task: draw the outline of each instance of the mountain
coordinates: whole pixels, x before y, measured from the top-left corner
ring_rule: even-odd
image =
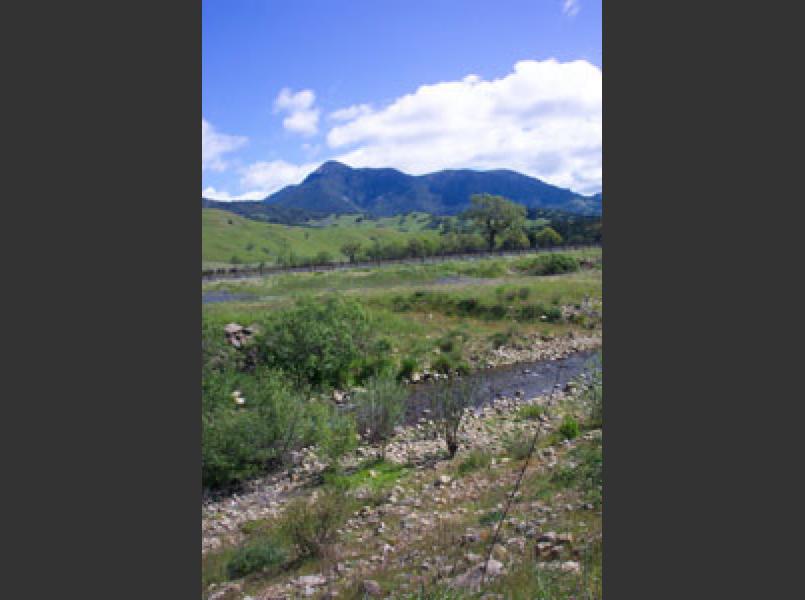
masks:
[[[446,170],[419,176],[412,176],[390,168],[352,168],[335,161],[327,161],[298,185],[288,186],[264,199],[261,204],[278,208],[295,209],[317,213],[367,213],[379,216],[387,216],[415,211],[446,215],[459,213],[469,207],[471,194],[484,193],[500,195],[531,208],[557,209],[580,214],[600,214],[602,209],[601,194],[586,196],[548,184],[538,179],[509,170],[478,171],[468,170]]]

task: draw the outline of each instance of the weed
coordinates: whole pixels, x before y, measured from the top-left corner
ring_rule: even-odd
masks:
[[[285,561],[287,556],[286,550],[274,540],[269,538],[263,538],[251,542],[237,549],[227,563],[226,571],[229,579],[236,579],[272,567],[277,567]]]

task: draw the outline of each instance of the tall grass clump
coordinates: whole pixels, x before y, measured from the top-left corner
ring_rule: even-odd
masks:
[[[475,384],[470,380],[459,378],[455,378],[439,385],[430,397],[431,418],[437,433],[445,442],[449,457],[453,458],[459,449],[458,434],[465,411],[473,405],[476,394]]]
[[[356,419],[359,433],[371,443],[381,443],[381,456],[385,456],[385,448],[387,440],[393,435],[395,427],[401,423],[404,416],[407,393],[406,389],[390,376],[373,377],[366,383],[365,390],[356,395]]]
[[[229,579],[235,579],[271,568],[276,568],[283,564],[287,557],[286,549],[273,538],[259,538],[237,549],[227,563],[226,569]]]
[[[293,546],[298,556],[304,558],[310,557],[317,558],[328,556],[337,539],[337,530],[348,517],[353,509],[353,503],[346,495],[344,491],[336,487],[328,487],[315,496],[312,502],[301,498],[292,502],[287,506],[280,529]]]

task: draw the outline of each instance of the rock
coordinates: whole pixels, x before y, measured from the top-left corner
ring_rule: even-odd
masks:
[[[448,485],[452,480],[450,476],[446,475],[440,475],[439,477],[434,484],[434,486],[441,486]]]
[[[547,542],[552,545],[557,542],[557,533],[550,531],[552,532],[547,532],[543,534],[538,538],[537,542]]]
[[[233,335],[239,333],[243,331],[244,327],[236,323],[232,323],[225,325],[224,330],[227,335]]]
[[[365,593],[371,596],[376,597],[381,596],[382,592],[380,585],[376,581],[372,580],[364,580],[362,585]]]
[[[495,577],[500,575],[503,570],[503,564],[497,560],[491,558],[487,564],[487,576]]]
[[[567,561],[560,564],[560,568],[563,572],[580,573],[580,566],[579,562],[573,561]]]
[[[302,586],[318,586],[326,584],[326,578],[320,574],[314,575],[308,575],[299,577],[297,583]]]

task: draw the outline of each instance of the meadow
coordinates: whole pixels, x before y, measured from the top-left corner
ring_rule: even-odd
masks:
[[[481,597],[479,562],[491,550],[495,570],[482,590],[514,598],[601,597],[601,382],[581,381],[557,401],[550,399],[493,399],[480,415],[468,412],[470,396],[461,389],[466,376],[496,364],[526,362],[572,350],[578,339],[600,347],[602,319],[602,252],[594,249],[514,257],[272,275],[252,279],[202,282],[202,294],[233,294],[238,300],[202,304],[202,491],[207,500],[203,516],[202,597],[225,600],[250,596],[323,598],[337,590],[339,598],[363,598],[381,593],[387,597],[439,599]],[[444,377],[431,398],[430,418],[413,426],[402,422],[411,383],[427,375]],[[233,323],[248,327],[251,336],[235,347],[226,340],[225,327]],[[523,468],[525,473],[517,497],[509,496]],[[340,228],[328,222],[326,232]]]
[[[360,218],[354,215],[344,216],[330,222],[320,222],[308,227],[282,225],[247,219],[226,211],[215,209],[202,209],[202,268],[213,268],[238,264],[274,264],[282,258],[296,257],[312,259],[323,256],[328,261],[346,261],[347,257],[340,251],[344,244],[355,243],[368,247],[377,242],[406,244],[412,238],[438,240],[438,231],[425,229],[420,217],[406,217],[405,224],[400,227],[398,219],[386,219],[355,224],[355,220]]]

